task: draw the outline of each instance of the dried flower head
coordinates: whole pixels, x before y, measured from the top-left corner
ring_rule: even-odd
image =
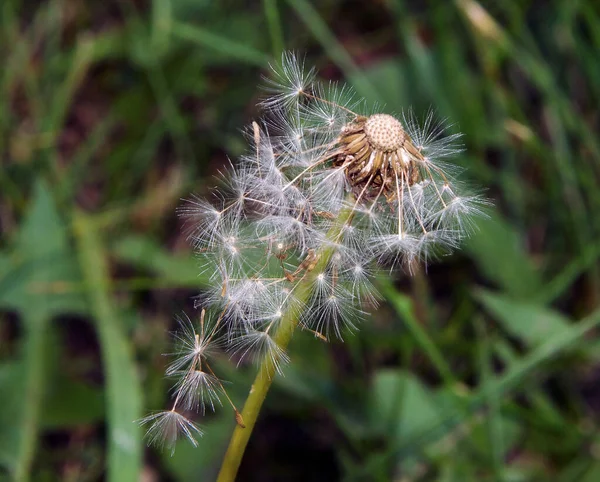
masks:
[[[332,333],[340,338],[345,328],[355,329],[367,308],[377,305],[378,296],[371,279],[380,267],[406,266],[457,246],[473,227],[472,219],[481,214],[485,199],[467,192],[456,180],[457,170],[443,161],[460,150],[457,133],[445,136],[443,125],[435,123],[430,112],[421,124],[411,111],[399,117],[383,113],[366,113],[349,88],[317,83],[314,70],[307,70],[296,56],[287,52],[266,82],[270,94],[263,103],[267,116],[261,123],[254,122],[248,132],[251,147],[247,155],[222,175],[223,185],[215,190],[213,203],[194,197],[179,212],[186,221],[190,240],[213,283],[196,301],[201,310],[198,330],[189,319],[184,320],[178,339],[180,347],[166,373],[178,377],[174,393],[174,409],[197,410],[214,409],[226,392],[209,364],[209,358],[220,351],[227,351],[240,362],[249,357],[269,364],[275,373],[289,360],[276,335],[280,327],[292,323],[326,341]],[[169,443],[178,428],[189,438],[192,430],[173,415],[154,418],[160,426],[150,430],[151,437],[169,427]]]

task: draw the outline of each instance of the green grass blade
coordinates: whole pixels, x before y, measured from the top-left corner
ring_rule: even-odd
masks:
[[[280,58],[284,48],[284,39],[280,16],[277,4],[277,0],[263,0],[263,6],[271,40],[271,45],[273,56],[276,59]]]
[[[60,135],[67,115],[74,99],[75,94],[85,77],[92,63],[95,59],[94,48],[94,39],[85,38],[78,41],[72,54],[71,55],[69,68],[66,74],[65,78],[61,78],[52,99],[51,110],[45,120],[45,127],[52,134],[52,143],[55,143]]]
[[[478,227],[479,231],[466,242],[465,248],[477,265],[480,272],[505,292],[515,298],[528,299],[536,295],[541,288],[542,282],[540,274],[530,257],[525,246],[523,235],[496,212],[491,212],[489,218],[479,220]],[[494,253],[493,257],[489,253]]]
[[[551,303],[565,292],[576,282],[577,278],[597,264],[600,257],[600,244],[593,244],[586,247],[577,258],[573,259],[567,266],[543,287],[536,297],[536,301],[543,303]]]
[[[77,212],[74,220],[77,237],[79,260],[92,311],[95,318],[101,346],[104,368],[106,376],[108,439],[108,481],[117,482],[138,481],[140,477],[142,446],[141,429],[133,422],[141,417],[141,390],[127,336],[122,327],[110,296],[110,279],[108,268],[98,232],[92,222],[82,213]]]
[[[237,59],[251,65],[256,65],[262,67],[266,66],[269,61],[269,56],[264,53],[249,46],[214,33],[196,25],[191,25],[179,22],[174,22],[172,26],[172,34],[180,38],[184,39],[214,50],[232,58]]]
[[[197,260],[191,254],[175,255],[169,252],[157,243],[146,237],[130,235],[115,241],[111,248],[111,255],[120,261],[128,264],[140,270],[152,272],[156,277],[156,284],[180,287],[204,287],[210,285],[210,278],[208,274],[200,271]]]
[[[491,387],[495,392],[497,396],[501,396],[512,391],[521,383],[523,379],[529,375],[543,363],[571,348],[587,334],[593,329],[600,325],[600,310],[597,310],[589,316],[573,325],[570,325],[568,330],[563,330],[551,337],[546,342],[539,346],[520,361],[514,364],[511,370],[507,373],[490,382]]]
[[[496,480],[505,480],[505,475],[503,469],[503,462],[505,450],[504,436],[502,428],[500,408],[501,402],[498,398],[494,397],[492,392],[485,393],[486,399],[486,405],[490,408],[486,421],[487,434],[491,457],[491,466]],[[478,337],[477,345],[478,343],[477,356],[478,360],[480,381],[481,385],[485,386],[492,377],[493,363],[490,347],[490,341],[485,328],[484,320],[482,318],[475,320],[475,326]]]
[[[417,343],[426,354],[445,382],[452,385],[456,380],[452,371],[439,349],[426,331],[415,317],[413,311],[409,298],[397,292],[389,281],[385,280],[380,280],[379,285],[383,295],[387,299],[403,321],[415,339]]]
[[[25,320],[29,328],[23,351],[22,367],[23,385],[18,397],[22,405],[18,408],[22,415],[17,440],[15,464],[13,473],[15,482],[24,482],[30,480],[30,471],[36,449],[40,416],[45,389],[45,368],[46,338],[48,330],[48,320],[43,318],[35,319],[29,318]]]
[[[185,118],[181,115],[175,98],[168,85],[161,67],[153,66],[147,70],[148,79],[155,94],[156,101],[164,118],[178,156],[183,161],[193,163],[197,162],[191,142],[186,132]]]
[[[170,0],[152,0],[151,30],[151,43],[156,56],[159,56],[168,50],[173,18],[172,9],[172,5]]]

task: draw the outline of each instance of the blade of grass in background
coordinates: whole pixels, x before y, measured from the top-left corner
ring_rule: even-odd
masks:
[[[397,291],[388,279],[381,279],[378,284],[384,297],[389,301],[406,326],[420,348],[428,357],[437,370],[444,382],[451,386],[456,382],[456,380],[449,365],[444,358],[441,352],[427,332],[425,328],[420,325],[419,321],[415,318],[411,304],[411,299]]]
[[[180,112],[177,103],[172,94],[167,84],[164,73],[160,67],[153,66],[147,69],[148,79],[155,93],[156,101],[159,106],[167,127],[173,139],[173,143],[179,158],[184,162],[191,163],[196,163],[197,159],[187,133],[185,121]]]
[[[549,303],[555,301],[558,297],[562,295],[576,282],[578,277],[582,275],[588,270],[597,264],[600,257],[600,243],[587,246],[576,258],[571,260],[564,269],[545,285],[535,298],[539,303]]]
[[[142,449],[142,435],[140,427],[134,422],[142,417],[140,381],[135,367],[131,343],[120,322],[114,301],[111,297],[111,280],[99,231],[95,227],[93,221],[83,213],[76,211],[74,222],[77,239],[77,251],[91,309],[96,325],[100,341],[106,382],[108,438],[108,471],[107,480],[111,482],[137,482],[140,477]]]
[[[172,5],[171,0],[152,0],[151,19],[151,41],[152,55],[159,57],[168,51],[172,27],[173,16],[172,13]]]
[[[172,27],[172,31],[173,35],[179,38],[193,42],[221,53],[226,56],[253,65],[264,67],[268,64],[270,57],[266,54],[247,45],[211,32],[202,27],[175,21]]]
[[[479,289],[476,293],[476,297],[508,333],[518,338],[528,345],[539,346],[551,338],[559,338],[569,331],[569,319],[557,312],[527,301],[518,301],[506,296]]]
[[[118,240],[113,245],[111,252],[117,259],[139,269],[149,271],[156,275],[155,283],[168,283],[169,286],[180,287],[188,286],[195,287],[209,286],[210,274],[200,271],[198,267],[199,262],[191,255],[174,255],[155,242],[146,237],[131,235]]]
[[[263,0],[263,7],[268,26],[271,43],[272,53],[274,59],[279,59],[284,49],[284,40],[279,10],[277,4],[277,0]]]
[[[489,410],[486,420],[487,436],[487,444],[490,448],[491,460],[491,465],[495,480],[501,481],[506,479],[504,468],[504,458],[506,449],[502,427],[500,410],[501,408],[501,399],[496,397],[490,392],[486,394],[486,404]],[[493,377],[493,363],[490,346],[490,340],[482,317],[475,320],[475,326],[478,337],[477,355],[479,368],[479,382],[480,386],[487,386],[488,381]]]

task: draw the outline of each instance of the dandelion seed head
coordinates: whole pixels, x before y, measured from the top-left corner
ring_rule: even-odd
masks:
[[[400,122],[392,116],[387,114],[375,114],[367,118],[364,127],[364,132],[370,144],[384,152],[390,152],[398,150],[402,147],[406,134]]]
[[[335,83],[322,83],[316,80],[316,72],[294,53],[285,53],[266,79],[265,120],[253,122],[246,132],[249,143],[248,152],[222,172],[210,202],[195,196],[178,211],[186,223],[186,232],[209,283],[194,303],[202,312],[201,320],[183,318],[167,374],[177,378],[173,394],[175,408],[200,412],[220,406],[224,385],[211,368],[212,358],[224,350],[239,362],[250,360],[267,364],[273,372],[282,372],[290,358],[276,340],[278,329],[291,319],[323,340],[355,330],[369,307],[377,306],[380,298],[372,279],[383,269],[408,271],[454,249],[475,229],[477,218],[485,215],[486,198],[459,180],[462,170],[449,160],[461,151],[460,136],[430,111],[420,118],[410,109],[397,115],[384,114],[380,108],[367,108],[351,89]],[[190,422],[173,411],[151,416],[150,439],[171,446],[180,434],[190,437],[196,433]]]
[[[455,177],[459,170],[441,160],[460,151],[459,134],[446,134],[446,123],[437,121],[431,110],[420,120],[411,109],[397,117],[373,109],[366,115],[352,90],[334,83],[322,84],[295,54],[285,53],[267,81],[270,96],[263,102],[269,118],[260,125],[253,123],[252,136],[253,154],[245,158],[243,172],[252,172],[253,181],[246,186],[244,218],[255,228],[255,241],[270,243],[265,252],[276,257],[287,281],[296,280],[305,268],[303,259],[309,252],[329,244],[332,254],[328,267],[336,272],[315,274],[317,290],[333,289],[336,283],[352,285],[353,302],[365,299],[364,290],[356,290],[360,277],[349,269],[359,261],[360,269],[373,262],[393,267],[431,259],[438,252],[455,247],[474,227],[473,219],[482,215],[485,202],[480,196],[458,193]],[[337,241],[326,240],[326,234],[342,209],[351,209],[354,214]],[[273,264],[265,261],[260,270],[247,266],[263,276]],[[238,254],[238,243],[229,243],[230,258]]]

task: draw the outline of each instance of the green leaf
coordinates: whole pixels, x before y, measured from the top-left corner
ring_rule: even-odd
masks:
[[[65,226],[60,218],[49,190],[43,182],[38,182],[35,186],[31,203],[16,239],[16,243],[11,258],[3,257],[0,263],[7,268],[0,280],[0,307],[18,311],[24,326],[24,335],[19,358],[14,365],[10,375],[0,386],[2,393],[11,393],[0,417],[0,459],[17,482],[29,480],[30,467],[35,453],[41,407],[43,406],[47,379],[48,327],[50,319],[58,313],[69,312],[86,312],[85,301],[71,291],[62,289],[66,285],[73,285],[79,280],[77,266],[72,260]]]
[[[415,436],[436,423],[439,412],[434,402],[433,394],[413,375],[404,371],[390,370],[380,370],[375,376],[371,390],[371,398],[369,404],[375,426],[385,433],[399,441]]]
[[[503,326],[506,331],[529,345],[540,345],[546,342],[550,337],[559,337],[569,331],[570,320],[557,312],[535,304],[514,300],[508,297],[481,290],[476,295],[489,313]]]
[[[535,294],[540,289],[541,283],[540,275],[532,263],[523,245],[523,241],[515,229],[500,218],[498,214],[493,214],[490,219],[478,219],[478,233],[469,239],[465,247],[484,275],[513,297],[525,299]]]
[[[444,380],[448,383],[453,383],[455,378],[450,367],[446,361],[443,355],[426,329],[416,318],[412,304],[412,300],[407,296],[401,293],[394,287],[390,281],[382,278],[378,282],[378,286],[383,294],[403,321],[418,345],[425,352]]]
[[[32,204],[24,219],[21,229],[18,234],[12,256],[0,260],[0,266],[4,265],[6,269],[0,271],[0,307],[19,311],[24,317],[24,321],[46,319],[58,314],[71,313],[86,314],[87,305],[80,295],[71,289],[80,282],[80,274],[69,245],[65,225],[59,216],[49,191],[44,183],[38,182],[34,190]]]
[[[421,457],[425,455],[425,450],[431,436],[435,439],[441,437],[447,429],[441,424],[444,408],[436,403],[436,398],[433,392],[426,387],[413,375],[407,372],[399,370],[380,370],[375,377],[370,391],[369,412],[372,417],[372,425],[389,439],[388,455],[394,458],[406,473],[416,475]],[[407,441],[419,438],[427,432],[428,438],[418,445],[412,444],[410,450],[398,452],[393,448],[402,445]],[[430,427],[438,427],[432,433]]]
[[[440,407],[439,414],[431,419],[423,429],[423,433],[406,440],[397,440],[397,443],[377,460],[377,466],[383,464],[397,453],[405,451],[409,452],[419,448],[427,441],[434,441],[442,436],[465,419],[465,413],[475,414],[492,397],[500,398],[523,390],[526,385],[523,381],[534,373],[539,373],[540,366],[552,358],[576,346],[592,330],[600,326],[600,309],[589,316],[570,326],[566,333],[553,336],[540,345],[531,350],[529,354],[511,365],[510,369],[498,376],[492,377],[467,398],[457,398],[447,399],[451,394],[442,391],[436,399],[436,406]],[[420,421],[425,425],[425,417]],[[381,395],[386,396],[384,392],[380,390]],[[376,404],[373,410],[377,409]]]

